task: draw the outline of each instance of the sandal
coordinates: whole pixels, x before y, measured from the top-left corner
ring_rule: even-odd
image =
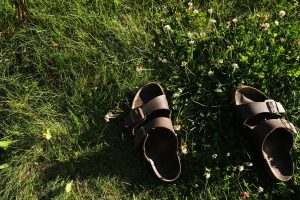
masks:
[[[287,181],[292,177],[294,169],[291,156],[291,152],[294,142],[294,135],[296,134],[296,130],[293,124],[282,118],[281,114],[286,112],[285,111],[282,104],[271,99],[270,99],[263,93],[257,89],[249,86],[242,86],[235,89],[233,101],[236,111],[236,115],[243,131],[253,144],[254,151],[258,152],[258,156],[263,158],[267,170],[271,177],[281,181]]]
[[[134,142],[136,147],[142,144],[145,159],[150,163],[157,177],[163,181],[171,182],[177,179],[181,172],[181,165],[178,153],[178,141],[171,120],[171,112],[163,89],[158,83],[149,83],[139,89],[134,98],[131,111],[129,115],[125,120],[125,126],[130,128],[134,137]]]

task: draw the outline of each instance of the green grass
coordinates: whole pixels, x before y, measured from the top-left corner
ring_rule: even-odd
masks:
[[[242,190],[248,192],[251,199],[296,199],[300,193],[300,148],[298,135],[293,153],[295,173],[291,181],[284,183],[275,183],[258,164],[248,168],[245,163],[252,162],[245,147],[246,143],[236,129],[230,103],[233,89],[241,84],[255,86],[285,105],[288,118],[300,128],[300,75],[299,58],[300,54],[299,13],[300,6],[291,1],[260,0],[194,1],[194,8],[198,10],[197,14],[187,9],[187,1],[166,1],[126,0],[96,1],[72,0],[68,1],[50,0],[29,1],[29,23],[25,26],[15,16],[15,12],[8,1],[0,1],[0,103],[0,141],[11,141],[6,150],[0,148],[0,199],[188,199],[240,199]],[[166,90],[173,113],[172,117],[175,125],[181,125],[178,135],[181,145],[187,145],[187,155],[181,155],[183,170],[180,178],[173,184],[161,183],[154,175],[139,149],[134,149],[129,131],[123,128],[123,120],[129,110],[133,95],[138,88],[149,81],[159,81]],[[117,117],[105,123],[104,117],[109,110]],[[261,23],[270,23],[268,30],[259,29]],[[233,171],[240,164],[246,166],[243,172]],[[207,181],[203,175],[208,169],[212,175]],[[280,9],[287,13],[282,19],[278,17]],[[72,183],[70,193],[65,192],[67,183]],[[48,140],[43,136],[48,131],[52,137]],[[265,188],[263,193],[256,192],[259,186]],[[162,28],[168,24],[172,31],[166,31]],[[211,15],[206,10],[210,8],[215,9]],[[136,71],[137,66],[144,68],[142,72]],[[211,24],[210,19],[216,19],[216,24]],[[213,154],[219,155],[216,159],[211,159]],[[275,19],[279,21],[278,27],[274,23]],[[195,41],[194,45],[188,44],[191,40]],[[239,68],[231,67],[235,62]],[[237,24],[231,21],[237,17]],[[58,44],[57,48],[52,47],[54,43]],[[228,28],[226,22],[232,22]],[[226,157],[228,151],[232,156]]]

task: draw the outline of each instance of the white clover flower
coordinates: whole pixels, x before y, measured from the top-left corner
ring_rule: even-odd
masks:
[[[226,155],[228,157],[232,156],[231,155],[229,151]]]
[[[241,173],[244,169],[244,166],[242,165],[241,164],[238,168],[238,169]]]
[[[211,175],[209,172],[205,172],[204,175],[205,178],[208,179],[212,176]]]
[[[237,63],[233,63],[232,66],[234,69],[238,69],[239,67]]]
[[[214,24],[218,22],[214,19],[211,19],[210,22]]]
[[[218,158],[217,157],[217,154],[213,154],[212,157],[214,159]]]
[[[297,56],[296,59],[298,62],[300,60],[300,56]]]
[[[283,18],[286,14],[286,12],[282,10],[278,12],[280,13],[278,14],[280,18]]]
[[[194,45],[195,43],[195,41],[194,40],[190,40],[189,43],[190,45]]]
[[[228,45],[227,48],[228,49],[233,49],[234,47],[234,45],[230,44],[232,45]]]
[[[198,14],[199,12],[196,8],[193,12],[194,14]]]
[[[190,2],[188,4],[188,9],[191,10],[193,9],[193,4],[194,3]]]
[[[167,63],[168,62],[167,59],[165,59],[165,58],[160,61],[163,63]]]
[[[245,191],[244,191],[240,193],[240,196],[244,199],[250,198],[249,197],[249,193]]]
[[[252,167],[253,165],[253,163],[249,162],[246,164],[248,167]]]
[[[174,125],[174,129],[175,131],[179,131],[181,129],[181,125]]]
[[[145,70],[144,69],[143,67],[137,67],[136,70],[136,72],[140,73]]]
[[[112,112],[110,111],[105,115],[104,119],[106,122],[110,122],[108,121],[112,118],[114,118],[114,116]]]
[[[269,23],[262,23],[264,24],[260,24],[260,29],[262,30],[266,30],[270,27]]]
[[[261,187],[262,186],[258,187],[257,191],[259,192],[257,193],[261,193],[265,190]]]
[[[170,25],[166,25],[162,28],[166,31],[171,31],[171,29]]]
[[[182,154],[186,155],[188,153],[187,146],[188,145],[182,145],[181,148]]]
[[[209,70],[211,71],[208,72],[208,76],[213,76],[214,75],[214,71]]]
[[[231,23],[230,22],[226,22],[226,28],[228,29],[230,27]]]
[[[211,8],[206,11],[210,14],[212,14],[214,10]]]
[[[200,36],[203,37],[207,36],[206,35],[206,33],[204,32],[200,32]]]
[[[161,19],[160,21],[164,23],[165,21],[165,19]]]
[[[238,21],[237,18],[236,18],[232,19],[233,24],[234,23],[238,23],[236,22]]]
[[[279,24],[280,23],[276,20],[275,22],[274,20],[275,25],[278,26]]]
[[[223,59],[219,59],[218,62],[221,64],[223,64],[224,60]]]
[[[188,63],[185,61],[184,60],[181,64],[182,68],[183,67],[187,66]]]

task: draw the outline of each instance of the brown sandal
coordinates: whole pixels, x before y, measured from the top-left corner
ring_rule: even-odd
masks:
[[[287,181],[292,177],[294,169],[291,156],[291,152],[294,142],[294,135],[296,132],[294,125],[286,120],[282,118],[281,114],[286,112],[285,111],[282,104],[271,99],[270,99],[263,93],[257,89],[249,86],[242,86],[235,89],[233,101],[236,111],[236,115],[244,133],[248,136],[253,143],[254,151],[258,152],[260,157],[262,156],[268,172],[275,179],[282,181]]]
[[[136,146],[143,144],[144,157],[151,165],[157,177],[163,181],[170,182],[176,180],[179,176],[181,172],[181,165],[178,153],[178,141],[171,120],[171,112],[163,88],[157,83],[149,83],[139,89],[134,98],[131,111],[129,115],[125,120],[125,126],[130,128],[134,137],[134,142]]]

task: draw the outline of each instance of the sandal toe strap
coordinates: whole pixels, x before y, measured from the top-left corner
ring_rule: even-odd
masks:
[[[169,110],[169,106],[165,95],[161,95],[154,98],[141,106],[131,110],[128,117],[125,118],[125,127],[134,127],[140,124],[145,120],[148,115],[157,110]]]

